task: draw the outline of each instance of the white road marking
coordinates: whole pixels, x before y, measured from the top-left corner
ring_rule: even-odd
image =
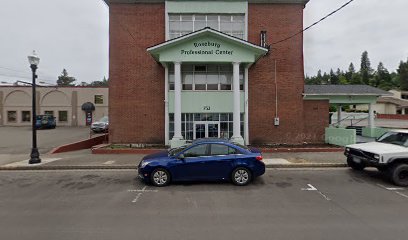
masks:
[[[132,189],[127,191],[130,192],[138,192],[134,200],[132,200],[132,203],[136,203],[142,195],[143,193],[150,192],[158,192],[158,190],[149,190],[145,189],[148,187],[146,186],[145,186],[141,189]]]
[[[406,198],[408,198],[408,195],[404,194],[400,192],[396,191],[397,194]]]
[[[107,161],[102,164],[108,165],[110,165],[116,162],[112,160],[111,161]]]
[[[139,193],[135,196],[137,197],[132,201],[132,203],[136,203],[142,194],[143,193]]]
[[[21,161],[8,164],[4,165],[6,167],[13,167],[30,166],[36,166],[41,165],[55,161],[62,159],[63,158],[42,158],[41,161],[41,163],[37,164],[31,164],[27,163],[30,161],[28,159],[26,160]]]
[[[142,190],[137,189],[135,190],[128,190],[128,192],[158,192],[158,190],[146,190],[140,189]]]
[[[309,188],[303,188],[300,190],[307,191],[316,191],[317,190],[313,185],[309,184],[307,184]]]
[[[324,194],[315,187],[313,185],[309,184],[307,184],[308,188],[303,188],[300,190],[305,191],[315,191],[319,193],[322,197],[328,201],[331,201],[331,199]]]
[[[405,190],[405,188],[395,187],[387,187],[383,185],[380,184],[376,184],[379,186],[387,190],[392,191]]]

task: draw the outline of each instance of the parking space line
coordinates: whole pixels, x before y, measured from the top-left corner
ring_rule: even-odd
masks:
[[[127,191],[130,192],[137,192],[137,193],[136,197],[132,200],[132,203],[136,203],[142,195],[144,193],[154,192],[155,193],[159,191],[157,190],[151,190],[145,189],[148,187],[146,186],[145,186],[141,189],[131,189]]]
[[[116,162],[112,160],[108,161],[107,161],[102,164],[108,165],[110,165]]]
[[[377,186],[381,186],[380,187],[390,191],[392,191],[405,190],[405,188],[397,187],[387,187],[381,184],[377,184]]]
[[[143,193],[139,193],[135,196],[137,197],[132,201],[132,203],[136,203],[142,194]]]
[[[408,195],[404,194],[400,192],[396,191],[395,193],[397,193],[397,194],[404,197],[408,199]]]
[[[307,184],[308,188],[303,188],[300,190],[305,191],[315,191],[319,193],[322,197],[328,201],[331,201],[331,199],[324,194],[315,187],[313,185],[309,184]]]

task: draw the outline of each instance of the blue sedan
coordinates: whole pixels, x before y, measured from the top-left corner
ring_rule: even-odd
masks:
[[[209,140],[197,141],[192,144],[145,156],[138,166],[138,173],[140,178],[147,182],[159,187],[168,185],[173,181],[211,181],[230,180],[235,184],[241,186],[246,185],[255,178],[265,173],[265,165],[262,161],[262,156],[259,150],[236,144],[220,139],[213,139]]]

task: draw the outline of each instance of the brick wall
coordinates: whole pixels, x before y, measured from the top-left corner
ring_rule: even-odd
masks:
[[[110,87],[109,91],[110,97],[109,107],[110,119],[110,143],[147,143],[164,144],[164,68],[154,61],[152,57],[147,53],[146,48],[158,43],[165,41],[165,4],[110,4]]]
[[[303,118],[304,132],[298,136],[303,141],[309,143],[323,143],[325,139],[324,137],[325,133],[325,128],[329,126],[329,105],[330,105],[328,100],[309,100],[304,102],[304,113]]]
[[[249,121],[250,143],[277,143],[298,144],[304,141],[297,136],[304,131],[303,122],[303,100],[302,93],[304,89],[303,44],[303,36],[299,35],[290,40],[273,46],[270,54],[262,58],[254,65],[250,68],[249,75]],[[295,4],[249,4],[249,18],[248,16],[249,41],[259,45],[259,35],[262,30],[267,31],[267,43],[269,44],[285,38],[298,31],[303,28],[303,6]],[[277,64],[278,113],[280,120],[280,126],[274,126],[275,109],[275,98],[274,69],[275,59]]]

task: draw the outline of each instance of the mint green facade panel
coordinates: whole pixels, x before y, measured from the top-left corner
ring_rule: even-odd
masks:
[[[196,91],[182,91],[181,95],[182,109],[182,113],[233,113],[233,92],[216,92],[202,91],[204,92]],[[169,112],[174,114],[174,91],[169,91]],[[241,92],[240,97],[240,105],[241,112],[244,112],[244,92]]]
[[[338,96],[334,95],[330,96],[318,95],[308,95],[303,98],[306,100],[328,100],[332,104],[363,104],[376,103],[377,99],[377,96],[366,96],[362,95],[358,96],[357,95],[343,96]]]
[[[170,48],[164,49],[160,52],[159,61],[162,62],[173,62],[177,61],[184,62],[204,62],[209,63],[214,62],[218,63],[227,62],[233,62],[252,63],[256,61],[254,52],[236,44],[231,41],[227,41],[224,39],[219,38],[215,36],[205,36],[200,38],[192,38],[185,42],[175,45]]]
[[[166,1],[168,13],[217,13],[238,14],[245,14],[247,10],[247,1]]]
[[[325,141],[326,143],[340,146],[344,146],[357,143],[356,142],[356,131],[355,129],[351,129],[339,128],[330,127],[325,129]]]
[[[366,137],[370,137],[377,138],[381,136],[385,133],[390,131],[390,129],[384,128],[373,128],[366,127],[362,128],[362,136]]]

